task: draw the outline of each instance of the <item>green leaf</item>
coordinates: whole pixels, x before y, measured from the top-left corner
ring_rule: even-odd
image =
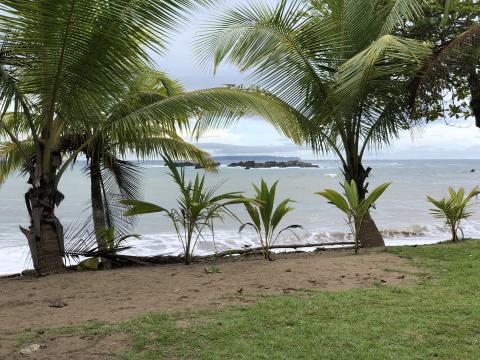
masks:
[[[339,193],[336,191],[332,189],[327,189],[322,192],[317,192],[316,194],[321,196],[325,198],[334,205],[342,211],[347,214],[350,212],[350,208],[349,204],[345,198]]]
[[[384,183],[380,185],[373,190],[371,192],[368,196],[364,201],[363,200],[359,209],[359,214],[363,219],[364,215],[368,212],[368,210],[375,202],[385,191],[391,184],[391,182],[387,183]]]
[[[145,214],[150,213],[167,212],[167,210],[166,209],[152,203],[136,200],[122,200],[121,203],[125,205],[132,207],[123,214],[126,216],[131,216]]]
[[[99,262],[99,258],[97,257],[91,257],[93,258],[88,258],[82,261],[78,264],[77,265],[77,269],[78,271],[89,270],[97,270],[98,268]]]

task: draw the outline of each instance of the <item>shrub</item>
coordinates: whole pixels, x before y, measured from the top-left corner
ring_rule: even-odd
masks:
[[[449,187],[449,198],[443,198],[439,200],[436,200],[429,196],[427,196],[427,201],[433,204],[436,207],[429,210],[434,217],[445,219],[446,224],[450,229],[453,243],[458,240],[458,231],[462,232],[462,239],[463,237],[463,232],[460,226],[462,220],[468,219],[472,214],[468,209],[472,206],[471,201],[473,197],[477,196],[480,192],[478,187],[474,187],[469,194],[465,196],[465,191],[463,187],[456,191],[451,187]]]
[[[193,182],[185,180],[185,172],[183,167],[179,173],[171,158],[164,157],[165,162],[170,171],[170,174],[180,191],[180,197],[178,200],[178,208],[169,210],[155,204],[137,200],[122,200],[123,204],[131,206],[129,210],[125,212],[125,216],[131,216],[150,213],[163,213],[171,220],[176,232],[178,238],[182,245],[186,265],[191,263],[194,250],[199,239],[203,237],[203,232],[207,230],[214,234],[214,220],[221,220],[225,214],[233,215],[227,208],[228,205],[245,202],[247,200],[241,197],[241,192],[232,192],[220,194],[215,194],[221,185],[221,183],[211,188],[207,188],[205,184],[205,174],[201,177],[197,174]]]
[[[343,195],[332,189],[327,189],[321,192],[315,193],[325,198],[347,215],[347,223],[350,227],[351,231],[354,236],[355,244],[355,253],[358,253],[359,243],[359,236],[363,220],[369,209],[388,187],[392,183],[386,183],[382,184],[373,190],[367,198],[362,200],[360,199],[356,184],[354,180],[351,180],[351,182],[345,181],[343,185],[344,191],[344,195]]]
[[[294,201],[288,198],[281,201],[279,205],[274,209],[277,180],[270,189],[266,183],[262,178],[260,188],[253,184],[256,194],[253,200],[243,202],[251,220],[252,221],[240,225],[239,233],[247,226],[253,227],[259,237],[264,258],[270,260],[270,248],[274,243],[282,232],[289,230],[295,235],[294,229],[302,227],[299,225],[290,225],[281,229],[280,231],[276,232],[278,226],[287,213],[294,210],[294,208],[287,206]]]

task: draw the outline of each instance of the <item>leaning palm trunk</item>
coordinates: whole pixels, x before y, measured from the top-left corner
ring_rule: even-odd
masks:
[[[107,223],[105,217],[105,212],[103,200],[101,180],[101,173],[100,164],[98,156],[93,156],[90,162],[90,176],[91,198],[92,216],[94,229],[97,242],[99,249],[103,249],[104,245],[102,242],[102,237],[103,235],[102,230],[107,227]]]
[[[105,238],[105,230],[111,226],[106,217],[105,205],[103,199],[100,159],[96,153],[91,159],[90,164],[90,174],[91,196],[92,217],[96,242],[97,242],[97,246],[100,251],[107,250],[109,245]],[[102,264],[104,268],[110,268],[112,265],[111,260],[102,257]]]
[[[30,218],[30,226],[28,229],[20,228],[27,238],[32,257],[34,268],[39,273],[50,273],[64,270],[63,258],[64,249],[63,228],[59,220],[55,215],[54,208],[63,200],[63,195],[58,191],[55,176],[61,163],[61,155],[58,153],[52,153],[48,171],[45,171],[42,161],[38,161],[30,171],[30,175],[29,182],[32,186],[25,195],[25,199]]]

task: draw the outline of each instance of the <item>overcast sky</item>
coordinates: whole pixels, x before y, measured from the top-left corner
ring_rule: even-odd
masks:
[[[383,148],[380,152],[368,154],[370,158],[381,159],[411,159],[434,158],[480,158],[480,130],[475,127],[473,119],[451,126],[439,121],[416,130],[412,133],[406,131],[390,148]],[[155,58],[158,68],[164,70],[172,77],[180,81],[190,90],[205,88],[227,84],[247,84],[247,77],[231,66],[222,66],[217,72],[215,76],[203,69],[193,59],[193,46],[194,36],[199,25],[208,21],[211,16],[223,9],[247,2],[249,0],[223,0],[214,10],[210,9],[197,12],[179,34],[174,35],[171,45],[165,56]],[[304,159],[311,159],[315,158],[310,151],[297,147],[284,137],[280,135],[268,124],[259,119],[242,119],[237,126],[227,130],[214,132],[200,139],[201,146],[214,155],[261,154],[283,156],[298,156]],[[272,3],[276,0],[258,0]]]

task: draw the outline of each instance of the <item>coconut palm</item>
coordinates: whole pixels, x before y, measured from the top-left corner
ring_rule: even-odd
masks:
[[[364,199],[361,200],[354,179],[349,182],[345,180],[343,186],[344,191],[344,195],[343,195],[332,189],[326,189],[321,192],[317,192],[316,194],[325,198],[333,205],[345,213],[347,217],[346,221],[351,229],[355,242],[355,253],[358,253],[359,245],[359,238],[364,221],[363,221],[370,208],[389,186],[391,183],[385,183],[378,186]]]
[[[228,11],[208,22],[198,37],[197,54],[202,63],[217,68],[222,62],[229,61],[244,71],[249,71],[252,81],[287,104],[304,130],[305,142],[311,146],[315,152],[333,153],[340,159],[344,176],[347,181],[355,180],[361,200],[365,198],[368,185],[366,180],[372,169],[364,167],[363,158],[368,149],[376,150],[382,145],[388,144],[404,129],[409,128],[406,95],[407,78],[417,69],[430,50],[424,43],[391,35],[392,31],[406,19],[420,15],[421,9],[419,0],[394,0],[386,2],[371,0],[297,0],[291,1],[281,0],[277,6],[262,5],[257,2]],[[383,245],[383,240],[368,212],[360,237],[363,246]],[[208,119],[204,120],[201,129],[205,127]]]
[[[114,138],[108,133],[110,128],[106,124],[113,122],[119,115],[138,111],[147,106],[171,96],[182,94],[184,91],[181,85],[162,72],[150,69],[146,69],[134,78],[123,98],[114,103],[111,109],[105,109],[96,127],[106,128],[101,134],[94,129],[84,129],[77,133],[68,133],[61,136],[58,148],[62,155],[71,155],[84,142],[88,135],[88,131],[94,135],[93,140],[81,151],[87,160],[83,170],[90,177],[90,190],[93,226],[98,248],[103,249],[105,229],[113,229],[121,233],[126,233],[127,227],[131,222],[123,216],[124,208],[115,200],[119,198],[126,199],[134,199],[140,197],[141,170],[134,162],[121,160],[128,152],[138,158],[150,157],[165,154],[178,159],[190,159],[196,161],[206,168],[213,168],[213,161],[207,153],[183,140],[179,135],[169,129],[164,127],[161,121],[157,121],[154,127],[145,138],[135,138],[126,143]],[[13,142],[6,142],[0,145],[0,156],[4,157],[0,164],[0,182],[4,181],[10,174],[23,168],[25,164],[18,147]],[[9,123],[9,128],[12,132],[14,124]],[[31,139],[22,141],[25,146]],[[84,235],[93,233],[84,231]],[[141,128],[144,124],[137,123]],[[15,126],[18,132],[18,122]],[[27,128],[22,130],[27,133]]]
[[[31,221],[31,227],[22,230],[28,239],[35,268],[41,272],[62,270],[63,234],[62,226],[53,210],[63,199],[63,195],[56,189],[60,178],[75,155],[93,141],[90,135],[63,166],[61,154],[57,146],[63,129],[74,122],[82,122],[83,127],[96,123],[97,116],[113,98],[124,91],[124,85],[148,58],[147,48],[162,49],[167,34],[181,18],[184,11],[192,8],[198,1],[181,0],[173,4],[154,0],[107,2],[96,1],[54,0],[41,1],[29,0],[5,0],[0,5],[0,33],[3,39],[2,48],[7,57],[15,61],[1,64],[1,92],[2,114],[13,110],[15,123],[22,117],[28,125],[35,156],[31,157],[16,135],[4,126],[4,129],[23,154],[28,171],[30,188],[26,195],[26,201]]]
[[[185,126],[184,120],[197,115],[215,113],[222,119],[239,117],[249,111],[273,119],[274,112],[284,114],[275,122],[284,122],[282,126],[285,132],[294,137],[295,125],[282,103],[266,106],[266,96],[236,89],[214,89],[170,97],[136,111],[126,112],[121,107],[114,121],[102,123],[105,109],[110,109],[114,103],[123,98],[134,77],[150,63],[149,50],[161,53],[165,47],[169,34],[192,8],[209,0],[188,0],[170,1],[148,0],[107,2],[95,0],[4,0],[0,4],[0,125],[22,155],[30,187],[25,197],[30,219],[30,227],[22,230],[28,240],[35,269],[42,273],[63,270],[63,226],[55,214],[55,208],[64,200],[57,183],[77,155],[107,134],[113,143],[130,144],[137,140],[149,137],[156,128],[154,123],[162,121],[163,129],[169,129],[171,133]],[[63,163],[60,140],[64,134],[85,134],[84,140]],[[28,145],[21,141],[25,137],[31,139]],[[27,128],[27,134],[17,129]],[[10,121],[18,127],[7,126]]]
[[[239,232],[242,232],[245,227],[250,227],[254,229],[258,236],[262,249],[263,256],[265,260],[271,260],[271,248],[280,235],[288,230],[298,237],[294,230],[303,228],[301,225],[294,224],[278,229],[280,223],[287,214],[295,209],[289,205],[294,201],[289,198],[282,200],[274,209],[276,189],[278,182],[277,180],[271,187],[262,179],[259,187],[252,183],[256,194],[252,201],[246,201],[244,205],[251,221],[244,223],[240,226]]]
[[[136,200],[123,200],[122,203],[130,207],[125,213],[126,216],[133,216],[151,213],[163,213],[171,220],[176,232],[179,241],[182,245],[183,249],[185,266],[191,264],[195,248],[198,241],[204,238],[205,231],[210,231],[212,236],[214,236],[214,222],[218,220],[222,221],[225,215],[230,215],[234,216],[228,208],[230,205],[248,202],[251,200],[241,196],[242,192],[217,193],[222,183],[220,183],[210,188],[206,187],[204,174],[201,178],[197,173],[193,182],[186,179],[184,167],[179,172],[170,158],[164,157],[165,163],[169,168],[171,177],[177,185],[179,189],[180,196],[177,202],[178,208],[169,210],[161,206],[152,203]]]
[[[461,232],[463,237],[463,231],[461,227],[461,222],[468,219],[472,214],[470,209],[472,205],[471,201],[480,194],[478,187],[474,187],[467,195],[463,187],[457,191],[450,187],[449,186],[449,198],[445,197],[441,199],[437,200],[428,195],[426,200],[435,206],[435,208],[430,209],[430,213],[437,218],[445,219],[445,223],[450,229],[452,238],[452,242],[456,242],[458,238],[458,233]]]

